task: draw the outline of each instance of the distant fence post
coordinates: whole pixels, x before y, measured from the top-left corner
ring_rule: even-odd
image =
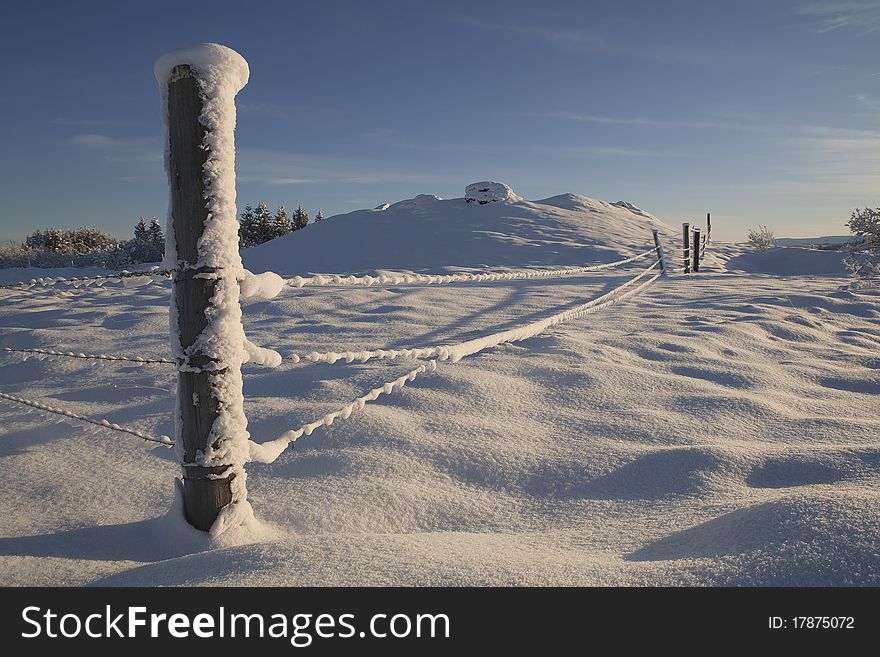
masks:
[[[653,238],[654,240],[658,259],[661,272],[665,272],[665,266],[663,249],[659,237],[658,229],[652,229]]]
[[[242,461],[232,445],[241,439],[239,424],[246,423],[240,401],[241,389],[240,362],[225,353],[237,342],[243,342],[234,325],[234,311],[238,306],[238,286],[234,264],[238,256],[238,240],[206,233],[206,222],[216,234],[220,225],[237,221],[226,211],[209,213],[208,206],[226,191],[217,182],[208,190],[206,163],[225,157],[217,143],[221,138],[231,143],[233,123],[213,127],[212,139],[205,139],[208,129],[203,120],[203,103],[217,101],[206,100],[200,81],[200,71],[186,63],[177,64],[173,59],[178,53],[170,53],[170,73],[167,78],[167,165],[171,199],[169,232],[173,235],[176,261],[173,279],[171,341],[178,361],[177,420],[178,451],[183,472],[184,513],[188,522],[198,530],[210,531],[223,507],[246,499]],[[225,182],[234,182],[234,171],[222,173]],[[205,53],[223,47],[207,44],[201,47]],[[222,327],[214,318],[226,314]],[[211,249],[205,249],[205,240],[210,239]]]
[[[684,273],[690,273],[690,224],[686,222],[682,224],[683,246],[683,251]]]
[[[706,242],[708,243],[711,237],[711,214],[707,212],[707,223]]]
[[[694,272],[699,272],[701,249],[701,228],[695,227],[693,231],[693,255],[692,253],[693,269]]]

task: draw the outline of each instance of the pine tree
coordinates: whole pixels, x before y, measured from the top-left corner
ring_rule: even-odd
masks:
[[[294,214],[293,223],[293,230],[298,230],[304,228],[308,223],[309,217],[305,210],[300,205]]]
[[[318,222],[324,219],[324,215],[321,209],[319,209],[315,217],[315,222]]]
[[[153,245],[158,247],[160,246],[164,248],[164,242],[165,240],[159,219],[154,216],[151,220],[149,228],[149,240]]]
[[[148,231],[147,226],[144,220],[143,216],[140,216],[138,221],[135,226],[134,231],[134,239],[140,241],[146,241],[148,238]]]
[[[292,226],[287,214],[286,208],[282,205],[278,209],[275,214],[273,221],[273,238],[283,236],[289,233],[293,230]]]
[[[248,204],[240,216],[239,238],[240,248],[246,248],[256,245],[256,231],[255,216],[253,208]]]
[[[265,201],[261,201],[258,205],[254,213],[255,219],[255,244],[261,244],[273,238],[272,227],[273,219]]]

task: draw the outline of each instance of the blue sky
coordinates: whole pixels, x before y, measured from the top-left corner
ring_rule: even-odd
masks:
[[[628,200],[672,223],[702,218],[711,210],[718,239],[743,239],[747,228],[765,223],[779,235],[845,234],[844,223],[855,206],[876,205],[880,170],[880,0],[761,1],[423,2],[156,2],[5,2],[0,19],[3,97],[0,106],[0,239],[19,239],[37,227],[95,225],[124,237],[140,215],[165,215],[168,192],[161,161],[162,130],[152,64],[163,52],[211,40],[237,49],[250,62],[251,80],[238,97],[238,207],[260,200],[334,214],[428,193],[459,198],[468,182],[500,179],[531,200],[569,191],[611,201]]]

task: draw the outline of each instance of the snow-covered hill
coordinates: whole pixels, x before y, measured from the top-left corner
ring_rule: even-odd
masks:
[[[617,205],[572,194],[563,194],[538,201],[519,200],[482,204],[466,202],[464,198],[444,200],[432,195],[422,195],[395,203],[384,209],[361,210],[331,217],[287,236],[243,251],[244,266],[256,272],[271,270],[286,275],[329,272],[354,273],[382,270],[407,270],[421,272],[436,272],[448,268],[463,268],[574,265],[612,261],[653,246],[651,229],[656,228],[672,240],[677,230],[630,204]]]
[[[95,434],[17,405],[0,402],[0,584],[174,585],[179,584],[754,585],[880,584],[880,423],[876,414],[880,380],[880,294],[851,287],[826,252],[791,247],[756,255],[736,245],[711,243],[701,274],[665,276],[622,304],[439,368],[293,444],[272,464],[249,463],[247,485],[260,527],[228,532],[213,544],[181,521],[171,491],[179,468],[170,449],[99,429]],[[445,267],[581,265],[631,254],[651,244],[650,228],[659,228],[674,264],[680,234],[639,209],[565,194],[541,201],[474,203],[420,196],[380,210],[341,215],[244,253],[247,267],[291,274],[405,269],[436,272]],[[642,260],[625,268],[571,277],[434,286],[320,287],[287,288],[277,299],[243,302],[247,337],[282,354],[449,344],[532,322],[606,293],[648,264]],[[129,279],[96,287],[0,291],[0,346],[168,357],[169,282]],[[0,391],[158,434],[171,434],[176,375],[173,366],[72,359],[21,360],[21,354],[0,353]],[[276,370],[247,366],[242,375],[251,438],[260,443],[320,417],[414,368],[412,360],[297,364],[288,358]],[[35,273],[2,272],[8,281]]]

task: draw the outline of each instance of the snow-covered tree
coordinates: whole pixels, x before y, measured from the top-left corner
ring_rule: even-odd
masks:
[[[239,237],[240,247],[245,248],[253,246],[257,243],[256,238],[256,223],[254,209],[248,204],[240,215]]]
[[[283,236],[289,233],[293,230],[291,223],[287,214],[286,208],[282,205],[278,209],[274,215],[272,228],[273,238]]]
[[[148,239],[148,231],[147,226],[142,215],[139,219],[134,228],[134,240],[145,241]]]
[[[159,218],[154,216],[151,220],[149,228],[149,241],[154,245],[164,247],[165,240]]]
[[[304,228],[308,223],[309,217],[306,211],[300,205],[294,213],[293,224],[293,230],[298,230]]]
[[[851,231],[860,238],[849,244],[844,262],[856,278],[871,278],[880,277],[880,208],[866,208],[852,211],[851,217],[847,224]]]
[[[273,219],[266,202],[261,201],[258,205],[254,212],[255,220],[256,240],[256,244],[261,244],[273,238]]]
[[[324,215],[321,209],[320,208],[315,216],[315,222],[318,222],[324,219]]]
[[[880,244],[880,208],[870,208],[866,207],[863,209],[857,209],[853,211],[847,225],[855,235],[866,238],[871,242]]]
[[[116,242],[106,233],[97,228],[84,226],[71,230],[61,230],[53,228],[37,231],[26,237],[25,246],[34,249],[44,249],[50,252],[65,255],[83,255],[95,249],[107,248]]]
[[[748,242],[751,247],[757,250],[762,251],[775,247],[775,238],[774,233],[765,226],[758,226],[758,228],[753,230],[751,228],[748,232]]]

